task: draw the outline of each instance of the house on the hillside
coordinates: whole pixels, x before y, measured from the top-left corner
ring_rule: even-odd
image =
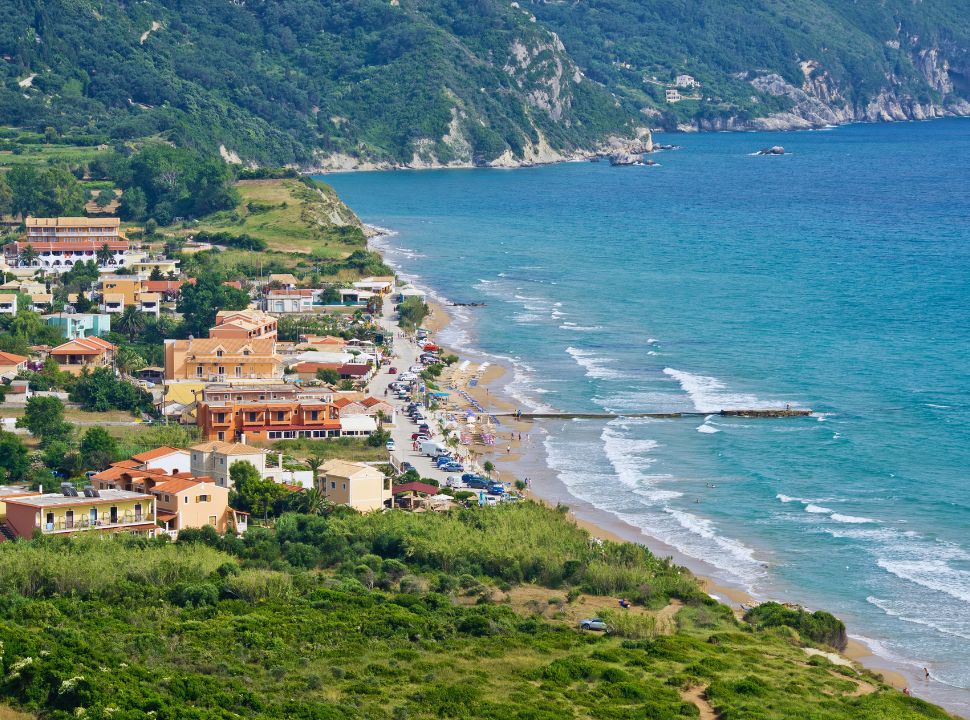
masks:
[[[94,369],[100,367],[110,367],[114,360],[117,350],[116,346],[96,336],[77,338],[69,341],[50,350],[49,356],[57,362],[60,370],[79,376],[84,368]]]
[[[328,500],[336,504],[348,505],[362,512],[381,510],[390,505],[391,495],[390,480],[379,470],[367,464],[332,459],[320,468],[320,488]]]

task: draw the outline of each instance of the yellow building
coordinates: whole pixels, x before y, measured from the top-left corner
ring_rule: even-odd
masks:
[[[155,500],[153,496],[141,493],[122,490],[108,490],[92,491],[90,495],[68,490],[64,492],[6,499],[7,524],[17,537],[30,538],[37,532],[44,534],[66,534],[88,531],[111,532],[127,532],[153,536],[156,529]]]
[[[248,380],[265,380],[283,378],[282,357],[276,353],[276,341],[272,339],[217,338],[213,339],[190,338],[165,341],[165,381],[189,381],[214,382]]]
[[[180,530],[188,528],[201,528],[209,524],[221,534],[229,530],[241,533],[246,531],[248,514],[228,507],[229,488],[216,485],[211,478],[180,477],[171,479],[154,486],[150,492],[157,498],[157,512],[158,522],[167,533],[175,537]]]
[[[392,497],[390,481],[381,471],[367,464],[337,460],[331,460],[320,467],[320,488],[328,500],[336,504],[347,505],[361,512],[380,510],[388,506]]]
[[[107,300],[109,295],[115,298],[121,296],[123,300],[122,307],[129,305],[139,305],[141,297],[141,293],[145,290],[143,280],[137,277],[129,276],[106,275],[101,277],[99,288],[100,295]]]

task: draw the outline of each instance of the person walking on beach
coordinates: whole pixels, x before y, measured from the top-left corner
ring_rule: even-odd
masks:
[[[925,675],[925,679],[928,680],[930,679],[930,674],[927,668],[925,667],[923,668]]]
[[[511,445],[508,445],[507,448],[507,454],[510,454],[511,452]]]

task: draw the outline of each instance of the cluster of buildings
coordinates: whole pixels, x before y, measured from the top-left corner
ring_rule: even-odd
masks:
[[[132,379],[151,391],[166,421],[198,425],[200,443],[185,449],[161,447],[88,474],[89,486],[77,489],[66,482],[58,493],[40,493],[24,488],[0,487],[0,537],[30,537],[36,533],[119,532],[175,535],[183,529],[210,525],[220,532],[245,531],[247,515],[230,507],[231,467],[238,462],[249,462],[261,476],[297,491],[315,485],[330,501],[368,511],[391,506],[391,482],[372,465],[334,460],[315,471],[284,469],[281,454],[260,446],[284,439],[366,436],[396,421],[394,405],[367,394],[367,384],[378,368],[389,362],[381,342],[311,334],[301,335],[296,343],[279,341],[279,316],[318,314],[325,306],[368,307],[396,290],[394,277],[368,277],[338,289],[306,288],[291,274],[275,274],[256,282],[231,284],[250,293],[253,302],[244,310],[220,310],[206,336],[164,340],[163,366],[142,369]],[[181,289],[196,280],[180,276],[179,261],[150,255],[129,243],[116,218],[64,218],[27,218],[25,237],[3,247],[0,270],[14,278],[0,287],[0,314],[16,315],[25,295],[47,324],[58,329],[65,342],[53,347],[33,346],[31,358],[0,352],[0,379],[11,383],[13,394],[30,391],[17,374],[53,358],[61,370],[77,375],[86,368],[115,367],[119,349],[105,338],[117,317],[131,307],[153,316],[174,312]],[[85,296],[93,304],[89,312],[75,311],[79,296],[69,294],[64,312],[51,312],[52,299],[41,274],[60,274],[92,260],[100,273]],[[343,314],[341,322],[354,322],[353,315]]]

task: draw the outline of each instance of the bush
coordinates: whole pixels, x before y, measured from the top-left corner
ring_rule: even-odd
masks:
[[[802,608],[790,608],[775,602],[766,602],[749,610],[743,618],[759,629],[786,626],[796,630],[801,636],[814,642],[830,646],[839,650],[844,650],[847,644],[847,635],[844,623],[829,613],[820,610],[810,614]]]

